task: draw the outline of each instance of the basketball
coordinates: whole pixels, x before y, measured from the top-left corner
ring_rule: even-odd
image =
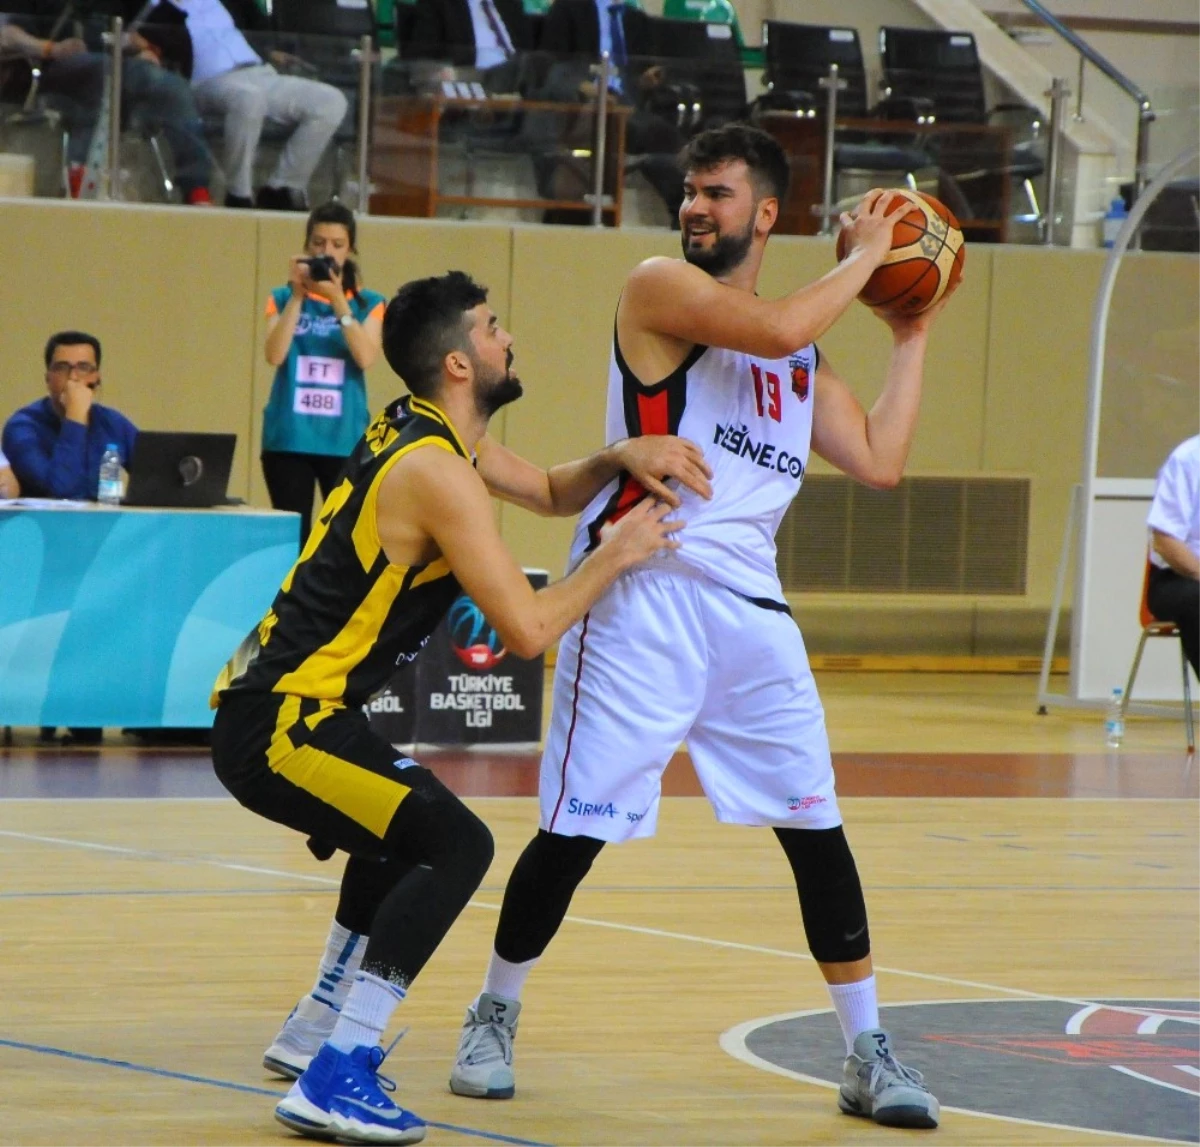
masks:
[[[938,200],[925,194],[897,188],[895,193],[903,196],[912,204],[908,210],[898,214],[894,224],[891,250],[870,278],[858,298],[880,312],[899,315],[917,315],[951,293],[960,281],[965,258],[965,242],[955,215]],[[838,233],[837,257],[840,262],[846,255],[845,233]]]

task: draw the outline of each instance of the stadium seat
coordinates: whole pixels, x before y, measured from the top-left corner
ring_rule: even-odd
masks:
[[[1040,136],[1040,113],[1024,104],[1006,103],[988,108],[981,64],[973,35],[965,32],[897,27],[881,27],[879,35],[883,90],[890,98],[923,98],[931,101],[937,122],[981,124],[1015,118],[1014,129],[1032,137],[1018,140],[1011,151],[1006,171],[1009,177],[1020,184],[1028,205],[1027,212],[1017,217],[1018,221],[1042,225],[1043,219],[1032,181],[1045,172],[1044,146]]]
[[[920,106],[911,101],[870,109],[868,102],[866,75],[859,36],[854,28],[801,24],[766,19],[762,35],[765,64],[764,82],[769,90],[761,105],[786,109],[790,102],[824,112],[826,96],[820,83],[827,75],[835,62],[846,87],[838,92],[838,118],[864,118],[871,114],[881,118],[916,119],[916,114],[904,114]],[[899,135],[876,140],[859,133],[841,133],[834,146],[834,173],[902,174],[910,186],[916,187],[915,171],[936,165],[925,148]]]

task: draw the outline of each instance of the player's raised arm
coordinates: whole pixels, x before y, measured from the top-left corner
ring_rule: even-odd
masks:
[[[736,274],[717,278],[701,264],[656,256],[642,263],[630,275],[617,313],[622,346],[640,332],[666,336],[686,344],[716,346],[776,359],[820,338],[852,303],[890,247],[893,217],[904,201],[891,193],[865,198],[852,215],[842,216],[850,254],[823,277],[778,300],[766,300],[741,287]],[[719,173],[695,173],[685,184],[685,202],[681,214],[686,239],[714,234],[728,198],[737,193]],[[778,201],[769,195],[757,201],[752,227],[755,234],[768,234],[778,212]],[[747,194],[743,183],[739,194]]]
[[[597,549],[569,576],[535,593],[499,534],[486,488],[468,460],[435,448],[415,451],[389,470],[379,489],[377,519],[385,551],[395,564],[413,564],[407,558],[422,536],[440,552],[459,581],[497,631],[505,646],[520,657],[534,657],[545,650],[582,616],[621,573],[660,550],[678,546],[671,536],[683,523],[663,521],[670,507],[645,499],[608,532]]]
[[[927,336],[932,324],[947,303],[948,295],[923,313],[909,318],[877,312],[893,332],[893,346],[883,389],[869,411],[865,410],[843,380],[835,373],[826,356],[822,357],[815,384],[812,448],[817,454],[855,479],[875,488],[893,488],[901,479],[916,429],[922,390]]]

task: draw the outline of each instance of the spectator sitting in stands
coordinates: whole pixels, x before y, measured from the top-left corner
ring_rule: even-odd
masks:
[[[65,499],[96,499],[101,458],[108,444],[116,444],[123,465],[127,468],[138,432],[132,422],[120,413],[95,401],[100,384],[100,342],[93,335],[78,331],[62,331],[50,336],[44,351],[48,396],[16,411],[5,424],[0,445],[26,495]]]
[[[104,92],[108,56],[88,50],[85,41],[74,37],[56,41],[41,39],[11,21],[0,26],[0,54],[20,59],[20,66],[7,67],[3,95],[9,102],[24,102],[32,84],[32,63],[37,62],[42,72],[38,89],[49,107],[61,114],[66,131],[70,195],[78,197]],[[129,39],[130,54],[124,58],[121,80],[123,120],[131,126],[163,134],[175,160],[175,177],[187,204],[210,205],[211,156],[203,137],[203,126],[186,79],[162,68],[152,47],[135,33]]]
[[[533,47],[532,31],[520,0],[419,0],[411,33],[402,50],[405,58],[414,61],[435,61],[451,66],[424,73],[419,68],[413,77],[418,86],[444,80],[479,81],[487,91],[495,93],[516,93],[524,90],[525,63]]]
[[[150,12],[139,31],[149,41],[161,46],[166,59],[191,79],[194,96],[200,111],[224,116],[226,206],[306,211],[308,183],[326,148],[345,117],[348,99],[337,88],[314,79],[282,74],[259,56],[239,30],[266,30],[267,18],[252,0],[162,0]],[[253,195],[253,165],[264,123],[267,118],[294,127],[269,180]],[[286,59],[281,53],[271,53],[272,60]]]
[[[648,16],[637,8],[604,0],[554,0],[545,18],[539,50],[555,57],[540,97],[561,103],[595,99],[596,85],[589,68],[607,51],[614,69],[609,82],[610,98],[631,109],[626,121],[625,150],[631,156],[641,156],[640,169],[659,194],[671,216],[671,227],[678,228],[678,211],[683,199],[682,178],[675,161],[684,141],[678,125],[648,109],[648,95],[662,83],[663,71],[651,58],[655,52],[653,29]],[[545,156],[537,163],[540,193],[547,198],[578,199],[591,187],[591,174],[567,160]],[[547,222],[587,223],[586,213],[547,213]],[[545,136],[548,116],[538,116],[538,134]]]
[[[0,499],[13,499],[20,496],[20,487],[11,467],[3,453],[0,453]]]

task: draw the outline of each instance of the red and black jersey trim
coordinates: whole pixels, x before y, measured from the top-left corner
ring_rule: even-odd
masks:
[[[677,434],[681,423],[687,399],[687,373],[709,348],[703,345],[696,345],[682,363],[667,377],[652,386],[644,385],[630,369],[623,355],[614,328],[613,343],[615,360],[621,375],[625,427],[628,437]],[[618,520],[646,494],[645,489],[627,473],[621,473],[612,495],[588,527],[588,551],[598,546],[600,530],[606,525]]]

